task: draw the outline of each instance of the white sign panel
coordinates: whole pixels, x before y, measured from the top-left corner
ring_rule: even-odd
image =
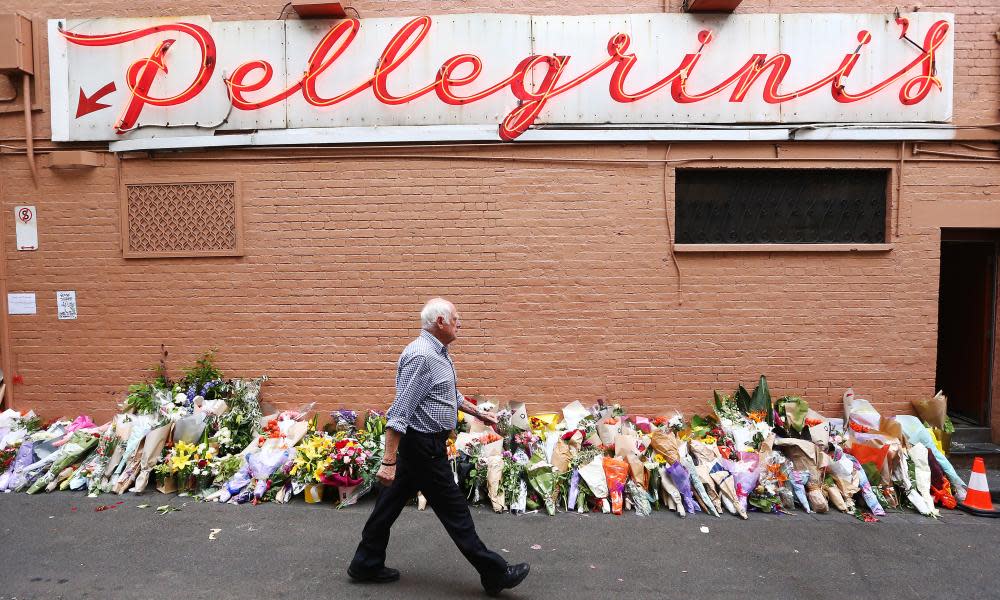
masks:
[[[36,314],[36,297],[35,293],[8,293],[8,313],[11,315],[32,315]]]
[[[33,206],[14,206],[15,221],[16,241],[17,250],[24,251],[38,250],[38,240],[36,208]]]
[[[229,131],[365,127],[496,126],[498,139],[514,141],[529,128],[544,125],[627,125],[635,127],[680,124],[945,122],[951,119],[954,40],[953,14],[918,12],[899,15],[811,14],[541,16],[480,14],[367,19],[213,22],[208,16],[137,19],[55,19],[49,25],[53,140],[62,141],[179,137]]]
[[[77,312],[76,295],[75,291],[56,291],[57,309],[58,320],[72,320],[77,318]]]

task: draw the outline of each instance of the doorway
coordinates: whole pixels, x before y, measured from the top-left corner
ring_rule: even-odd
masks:
[[[997,260],[1000,253],[1000,230],[954,229],[942,229],[938,322],[936,389],[942,390],[948,398],[948,413],[972,426],[989,426],[997,311]]]

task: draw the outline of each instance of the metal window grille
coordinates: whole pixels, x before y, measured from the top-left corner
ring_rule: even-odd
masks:
[[[123,196],[123,249],[125,258],[195,257],[202,256],[241,256],[243,252],[241,205],[238,184],[234,182],[219,182],[197,183],[185,182],[181,183],[140,183],[126,184]]]
[[[885,243],[886,233],[888,170],[856,169],[681,169],[676,172],[675,204],[676,242],[680,244],[734,244],[801,243],[822,244],[858,243]]]

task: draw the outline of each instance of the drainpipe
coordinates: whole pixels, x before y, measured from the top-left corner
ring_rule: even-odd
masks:
[[[7,408],[14,408],[14,397],[13,380],[14,376],[12,364],[12,349],[9,332],[8,295],[6,251],[6,236],[5,219],[6,211],[0,210],[0,362],[3,372],[2,397],[0,397],[0,403]]]

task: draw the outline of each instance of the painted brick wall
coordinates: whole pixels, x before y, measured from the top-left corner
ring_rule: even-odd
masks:
[[[33,189],[23,156],[0,156],[0,184],[10,291],[37,291],[39,315],[11,317],[19,408],[34,407],[47,416],[85,412],[103,416],[167,345],[173,374],[208,348],[218,348],[219,364],[231,375],[269,374],[266,400],[285,407],[316,401],[320,407],[384,407],[391,401],[395,358],[415,332],[421,301],[440,294],[458,303],[465,325],[454,348],[463,392],[529,401],[532,410],[555,409],[574,399],[620,401],[637,412],[704,411],[714,388],[728,390],[765,372],[776,393],[802,393],[814,406],[833,414],[847,385],[892,413],[906,410],[910,401],[934,392],[939,232],[909,219],[915,202],[987,198],[1000,182],[1000,166],[988,163],[918,161],[908,156],[902,175],[900,233],[888,253],[681,254],[670,256],[667,225],[673,213],[673,168],[657,164],[515,162],[495,157],[663,158],[665,145],[613,145],[440,150],[441,158],[387,158],[373,152],[331,151],[316,159],[286,160],[286,150],[184,154],[185,160],[131,158],[83,172],[62,173],[42,168],[38,190]],[[118,180],[190,181],[235,178],[243,183],[246,250],[243,258],[124,260],[121,256]],[[946,2],[922,9],[956,12],[955,124],[994,123],[1000,103],[1000,47],[994,38],[1000,19],[990,2]],[[774,157],[817,159],[797,166],[898,168],[898,145],[736,144],[673,144],[670,157],[717,158],[696,166],[780,166]],[[571,5],[544,0],[528,6],[497,2],[355,2],[363,16],[488,11],[545,13],[660,12],[663,2],[636,2],[615,6],[585,0]],[[141,0],[131,5],[15,0],[15,8],[43,18],[93,15],[148,16],[166,12],[162,6]],[[274,18],[283,3],[207,4],[181,1],[170,6],[170,14],[205,14],[221,19]],[[896,5],[865,2],[748,2],[743,12],[891,12]],[[41,250],[29,253],[14,251],[13,205],[37,204]],[[57,321],[54,292],[69,289],[78,291],[79,320]],[[24,124],[19,115],[0,114],[1,143],[18,145]],[[47,112],[36,116],[40,146],[47,146]],[[475,161],[446,158],[457,153],[480,156]]]

